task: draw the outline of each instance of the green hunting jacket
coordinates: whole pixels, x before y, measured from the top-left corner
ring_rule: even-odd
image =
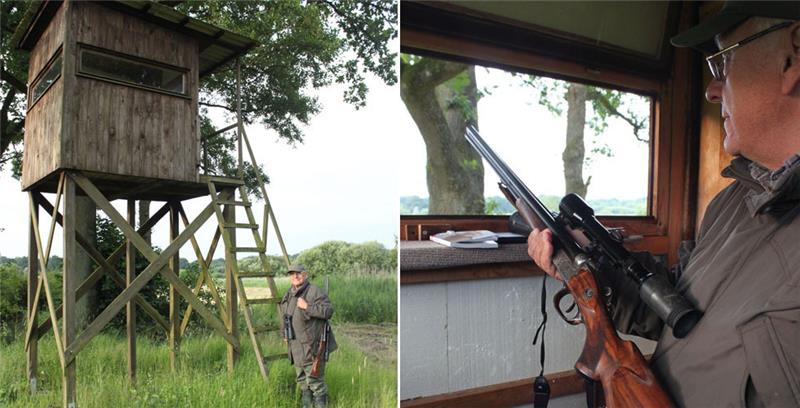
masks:
[[[653,371],[678,405],[688,407],[800,407],[800,215],[800,156],[794,156],[780,169],[771,172],[743,158],[737,158],[721,174],[735,181],[718,194],[709,205],[690,256],[683,256],[674,280],[676,287],[704,316],[687,337],[678,340],[639,299],[637,288],[619,281],[610,287],[617,292],[612,299],[612,316],[619,331],[659,340],[651,361]]]
[[[312,364],[319,350],[319,343],[327,322],[333,314],[333,308],[326,294],[319,288],[307,281],[296,290],[290,287],[279,305],[282,316],[287,315],[292,316],[292,324],[295,334],[295,340],[288,340],[288,355],[290,360],[297,368]],[[327,349],[329,353],[337,349],[337,345],[332,330],[327,343]],[[296,307],[298,297],[303,297],[308,304],[306,311]],[[283,319],[281,317],[281,333],[285,333]]]

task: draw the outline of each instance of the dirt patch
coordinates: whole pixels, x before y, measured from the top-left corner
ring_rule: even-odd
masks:
[[[350,343],[354,345],[370,358],[386,364],[396,365],[397,355],[397,329],[396,324],[390,323],[386,323],[377,325],[367,324],[357,324],[345,323],[343,324],[335,324],[333,327],[334,332],[338,339],[344,338]]]

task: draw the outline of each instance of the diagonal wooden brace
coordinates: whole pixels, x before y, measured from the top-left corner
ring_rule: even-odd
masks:
[[[107,259],[80,233],[75,231],[75,239],[81,247],[99,266],[93,275],[98,271],[105,272],[120,288],[125,289],[125,281]],[[136,295],[134,299],[139,306],[160,326],[168,331],[167,322],[156,309],[140,295]],[[55,209],[46,198],[39,193],[34,193],[34,198],[38,204],[48,212],[51,216],[55,216],[57,222],[63,226],[63,217],[59,211],[54,213]],[[98,272],[97,278],[89,277],[84,282],[75,294],[76,299],[80,299],[87,292],[88,288],[81,290],[88,280],[94,284],[104,275]],[[44,330],[48,330],[50,326],[49,320],[43,323],[39,328],[40,333]],[[56,317],[61,313],[61,304],[56,311]]]
[[[194,250],[201,270],[193,290],[194,295],[199,294],[204,282],[207,282],[209,289],[218,308],[224,324],[229,328],[229,323],[226,315],[223,311],[224,307],[214,282],[208,271],[208,265],[210,264],[220,238],[220,232],[217,230],[212,240],[207,256],[203,256],[196,239],[192,237],[191,242]],[[180,333],[182,336],[188,325],[193,309],[191,305],[188,305],[181,324]],[[189,225],[188,219],[181,204],[178,202],[178,211],[185,228]]]
[[[95,262],[99,265],[91,275],[85,279],[76,291],[76,299],[82,298],[93,285],[106,273],[119,286],[123,289],[125,288],[125,281],[110,264],[117,261],[124,252],[124,245],[120,246],[108,259],[104,258],[80,233],[76,232],[76,239],[79,244]],[[155,308],[146,301],[142,296],[137,294],[134,299],[138,305],[166,331],[168,327],[166,321]],[[141,234],[152,228],[169,209],[167,204],[154,214],[138,231]],[[35,202],[53,216],[55,209],[46,198],[37,192],[32,192]],[[51,320],[45,320],[37,329],[39,334],[43,335],[51,326]],[[55,212],[56,221],[63,226],[63,217],[59,212]],[[61,314],[63,305],[59,305],[56,311],[57,316]],[[31,334],[26,334],[26,343],[28,338]]]
[[[149,282],[156,273],[161,272],[164,276],[175,288],[197,311],[204,318],[208,324],[232,345],[238,349],[239,345],[238,339],[228,334],[223,323],[215,317],[179,278],[169,270],[164,268],[171,257],[178,253],[181,246],[187,242],[213,213],[213,203],[209,204],[185,230],[159,255],[146,243],[86,177],[78,173],[68,173],[82,190],[113,220],[126,236],[151,263],[141,274],[137,276],[125,290],[113,300],[103,312],[65,349],[64,353],[67,363],[71,362],[75,356],[121,309],[127,303]]]
[[[47,260],[44,256],[44,252],[39,229],[38,216],[35,206],[36,205],[31,195],[29,200],[31,219],[35,241],[39,257],[38,261],[39,265],[39,275],[42,280],[42,285],[44,290],[51,322],[52,324],[54,337],[58,354],[62,369],[66,367],[64,355],[64,346],[56,323],[57,319],[55,312],[56,309],[53,302],[53,297],[50,292],[50,288],[46,270],[47,264]],[[57,203],[60,196],[64,178],[62,173],[58,188]],[[52,234],[48,239],[52,241]]]

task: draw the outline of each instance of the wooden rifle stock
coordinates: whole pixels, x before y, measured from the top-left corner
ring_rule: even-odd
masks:
[[[638,348],[631,341],[621,340],[606,310],[603,298],[591,270],[584,266],[580,268],[579,272],[564,282],[579,309],[586,331],[586,336],[583,350],[575,366],[576,370],[584,376],[601,384],[605,398],[605,406],[612,408],[619,407],[669,407],[673,405],[668,395],[661,387]],[[546,228],[542,222],[522,199],[517,199],[514,204],[528,224],[538,229]],[[577,240],[581,237],[574,236]]]
[[[592,272],[586,268],[581,268],[579,273],[565,282],[579,309],[586,329],[586,337],[583,350],[575,366],[576,370],[586,377],[599,382],[602,386],[607,407],[669,407],[673,405],[668,395],[661,387],[638,348],[630,341],[622,340],[618,335],[606,311],[605,306]]]
[[[323,330],[323,334],[319,344],[319,346],[316,357],[315,356],[310,374],[313,377],[319,377],[319,371],[327,349],[328,325],[327,322]]]

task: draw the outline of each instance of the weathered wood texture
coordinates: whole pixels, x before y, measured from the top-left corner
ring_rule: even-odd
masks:
[[[62,3],[52,20],[39,39],[36,46],[30,54],[28,73],[29,85],[37,76],[64,41],[65,13],[66,8]]]
[[[77,169],[100,173],[190,182],[198,182],[199,137],[197,130],[198,44],[196,39],[98,4],[87,2],[68,2],[62,30],[64,41],[64,87],[48,91],[53,95],[64,95],[69,98],[63,106],[63,117],[54,114],[62,111],[62,96],[56,101],[38,101],[43,113],[29,117],[26,130],[26,156],[32,148],[23,179],[23,188],[27,188],[61,168]],[[84,44],[187,69],[187,98],[152,91],[76,75],[79,44]],[[42,48],[49,47],[48,43],[40,41],[34,49],[34,55]],[[62,132],[54,131],[58,125]],[[29,144],[28,132],[32,133]]]
[[[601,383],[605,394],[605,402],[607,407],[625,407],[644,406],[667,407],[672,406],[669,396],[661,386],[639,350],[632,342],[622,340],[618,335],[608,314],[592,272],[586,269],[581,269],[578,274],[570,278],[566,284],[583,318],[586,336],[583,350],[575,368],[585,376]]]

